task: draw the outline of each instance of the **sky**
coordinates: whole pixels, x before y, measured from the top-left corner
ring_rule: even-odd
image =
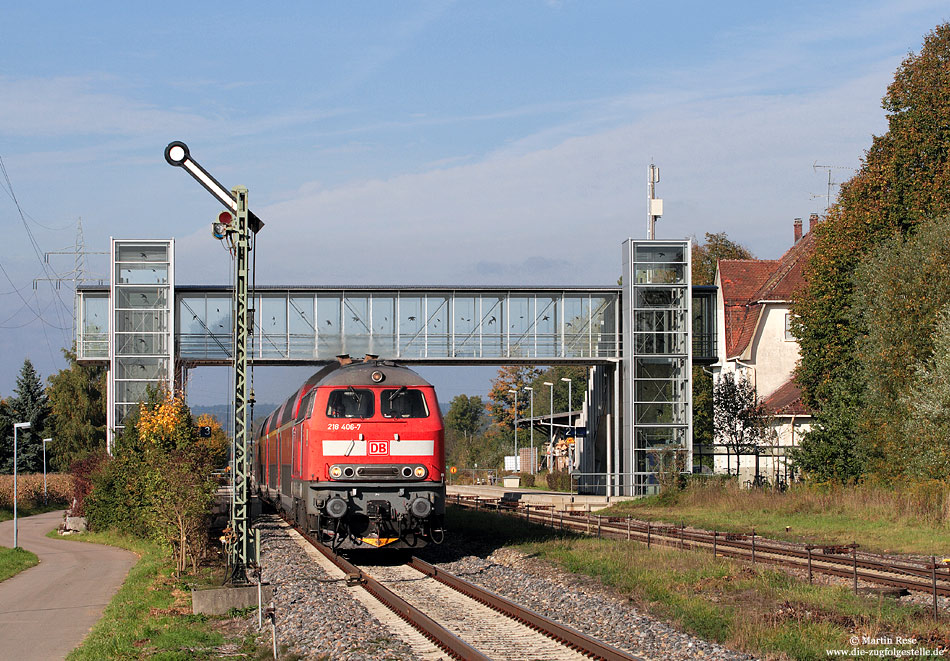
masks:
[[[770,3],[503,1],[475,2],[323,3],[297,2],[5,3],[0,28],[0,217],[0,397],[10,395],[25,357],[46,377],[64,366],[60,348],[72,344],[72,282],[55,287],[47,280],[73,277],[74,257],[55,253],[73,251],[80,219],[86,251],[108,251],[109,239],[175,238],[178,284],[228,283],[231,260],[209,231],[220,205],[184,172],[165,163],[163,149],[173,139],[188,143],[192,156],[226,186],[248,186],[251,209],[267,224],[258,239],[258,284],[477,285],[603,285],[617,282],[623,239],[646,237],[646,173],[651,160],[661,167],[657,195],[665,200],[656,238],[679,238],[723,231],[761,258],[778,258],[792,243],[792,219],[825,211],[830,172],[832,195],[860,164],[865,150],[888,126],[879,102],[900,63],[950,11],[945,0]],[[428,368],[422,371],[440,388],[440,399],[487,392],[493,368]],[[220,370],[195,370],[188,395],[194,403],[223,403],[229,394]],[[259,402],[277,402],[291,390],[303,371],[273,369],[257,375]],[[106,276],[106,259],[89,255],[86,277]]]

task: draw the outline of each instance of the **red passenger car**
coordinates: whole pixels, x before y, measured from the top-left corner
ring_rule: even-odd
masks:
[[[334,548],[383,547],[407,548],[442,542],[445,499],[444,429],[434,387],[413,370],[368,356],[362,363],[353,363],[345,355],[338,364],[319,370],[259,427],[255,449],[254,474],[258,492]]]

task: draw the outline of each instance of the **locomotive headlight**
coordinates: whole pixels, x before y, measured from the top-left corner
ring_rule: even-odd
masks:
[[[325,507],[327,514],[333,518],[340,518],[344,516],[348,509],[348,505],[346,501],[339,497],[335,497],[327,500]]]
[[[416,477],[421,479],[426,477],[427,473],[427,469],[423,466],[417,466],[414,471],[414,474]]]
[[[339,466],[332,466],[329,472],[331,478],[340,478],[342,475],[342,468]]]
[[[429,516],[432,510],[432,506],[429,500],[420,497],[413,500],[410,504],[410,511],[416,518],[423,519]]]

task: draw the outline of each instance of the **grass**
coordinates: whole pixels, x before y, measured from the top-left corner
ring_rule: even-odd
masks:
[[[0,547],[0,581],[6,580],[22,571],[38,564],[38,557],[33,553],[22,548],[14,548]]]
[[[654,547],[650,550],[640,543],[586,538],[572,535],[562,536],[513,518],[491,513],[461,511],[450,507],[449,522],[453,530],[464,530],[476,539],[499,539],[499,544],[510,545],[571,572],[589,575],[625,595],[643,610],[664,619],[697,636],[766,658],[814,659],[825,658],[825,649],[852,649],[848,639],[854,635],[916,637],[920,646],[933,649],[950,645],[950,626],[943,623],[935,625],[924,609],[902,605],[890,599],[858,596],[844,588],[810,585],[779,571],[746,565],[704,553]]]
[[[226,618],[191,614],[190,584],[173,576],[173,565],[167,552],[155,543],[112,532],[73,535],[63,538],[115,546],[135,552],[140,558],[100,619],[80,646],[67,657],[70,661],[147,658],[168,661],[230,657],[258,658],[258,651],[253,639],[236,630],[226,633],[221,632],[228,623]],[[211,570],[206,570],[196,581],[203,583],[215,582]],[[218,650],[224,643],[231,643],[232,650],[225,655]]]
[[[856,542],[865,550],[889,553],[945,554],[950,545],[950,532],[946,512],[950,502],[944,485],[927,483],[898,490],[872,486],[844,487],[813,487],[797,485],[786,492],[740,489],[732,482],[691,483],[684,491],[633,501],[625,501],[598,512],[603,515],[630,516],[638,519],[682,523],[706,529],[747,533],[754,528],[757,534],[777,539],[804,542],[839,544]]]

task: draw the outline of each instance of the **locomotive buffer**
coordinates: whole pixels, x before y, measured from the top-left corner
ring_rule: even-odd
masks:
[[[235,261],[234,312],[234,350],[233,354],[235,375],[234,406],[234,455],[232,485],[231,529],[232,533],[230,558],[232,568],[231,583],[235,585],[248,585],[247,569],[256,562],[259,550],[259,537],[252,538],[249,518],[250,436],[248,432],[249,379],[248,368],[248,342],[251,334],[249,307],[249,281],[251,273],[249,257],[256,235],[263,226],[263,222],[248,208],[248,190],[241,186],[228,191],[191,157],[187,145],[179,140],[168,144],[163,155],[170,165],[183,168],[227,208],[212,226],[212,234],[219,239],[229,236],[234,247]]]

